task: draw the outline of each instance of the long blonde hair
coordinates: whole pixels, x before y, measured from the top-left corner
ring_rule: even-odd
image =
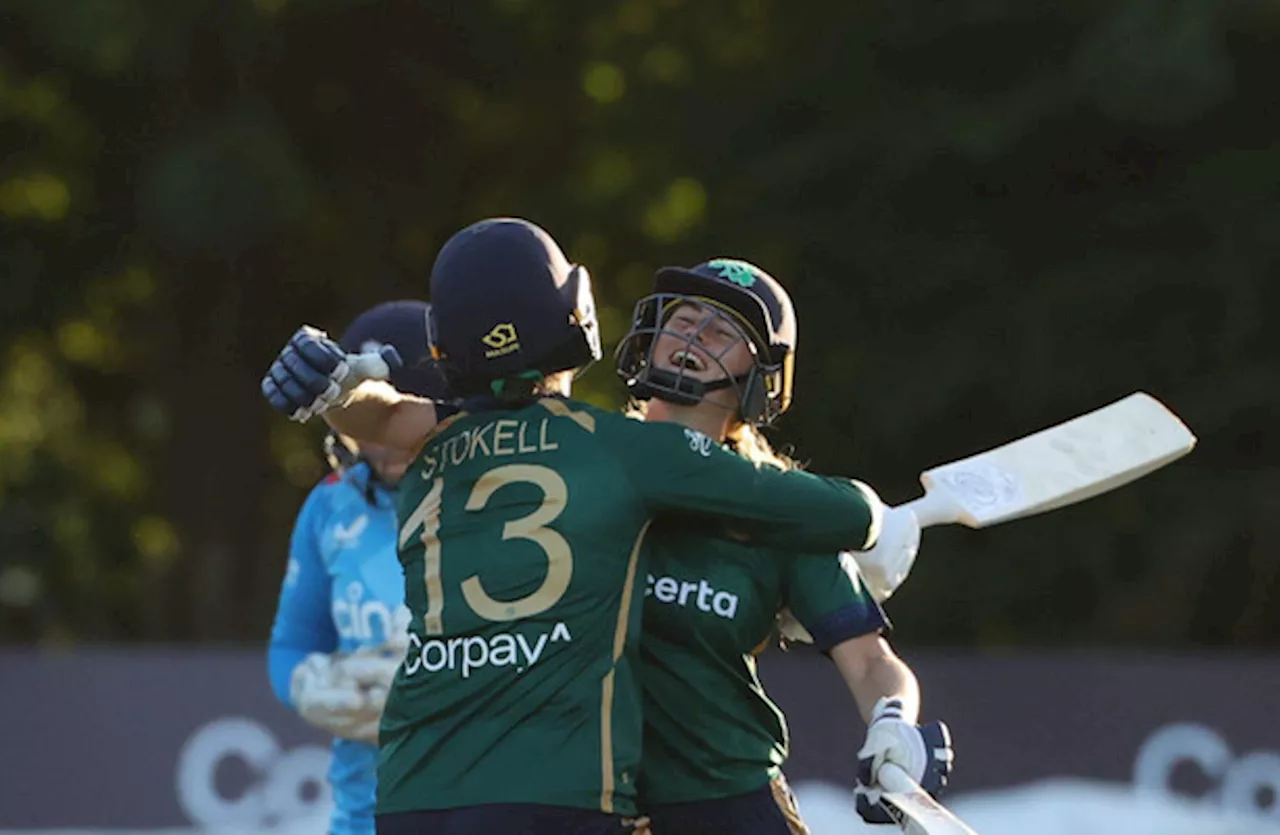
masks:
[[[730,428],[726,437],[727,444],[735,452],[758,467],[762,465],[769,465],[782,470],[801,469],[801,465],[786,454],[776,451],[759,428],[738,418]],[[647,401],[633,401],[629,402],[624,410],[626,416],[637,419],[644,419],[647,414]]]
[[[800,469],[800,465],[789,456],[775,450],[758,427],[744,421],[740,421],[728,431],[727,440],[731,448],[740,455],[757,466],[770,465],[783,470]]]

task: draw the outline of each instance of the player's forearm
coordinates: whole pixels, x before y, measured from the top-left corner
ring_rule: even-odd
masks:
[[[295,708],[290,694],[291,678],[294,670],[309,653],[305,650],[289,647],[278,646],[274,642],[269,646],[267,667],[269,682],[273,692],[280,702],[291,709]]]
[[[324,411],[323,418],[334,430],[361,442],[372,443],[396,449],[417,451],[437,422],[434,402],[399,392],[386,383],[378,381],[367,381],[355,388],[342,406]]]
[[[920,704],[919,683],[909,666],[896,655],[885,640],[877,635],[868,635],[842,642],[831,649],[830,654],[856,701],[864,721],[869,721],[875,704],[882,698],[897,699],[902,702],[904,719],[912,723],[917,722]]]

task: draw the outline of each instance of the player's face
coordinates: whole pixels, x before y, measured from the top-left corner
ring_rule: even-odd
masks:
[[[377,475],[379,479],[388,485],[396,485],[401,479],[413,460],[414,456],[401,450],[368,443],[360,444],[360,453]]]
[[[712,382],[728,376],[735,377],[745,374],[750,370],[753,360],[750,344],[741,330],[728,316],[713,307],[692,302],[683,302],[670,315],[656,339],[654,362],[659,368],[682,373],[686,376],[704,382]],[[711,393],[726,400],[725,406],[736,403],[736,396],[727,388]]]

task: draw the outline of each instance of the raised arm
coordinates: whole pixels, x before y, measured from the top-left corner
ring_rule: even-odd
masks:
[[[348,354],[322,331],[306,326],[296,332],[271,366],[262,381],[262,391],[271,406],[295,421],[304,422],[319,414],[336,430],[355,439],[416,453],[437,423],[437,409],[432,401],[399,392],[383,381],[401,361],[394,348],[384,345],[377,354]]]
[[[426,438],[435,427],[438,419],[436,406],[433,401],[400,392],[383,381],[371,380],[361,383],[350,392],[346,400],[322,412],[322,417],[334,430],[359,442],[375,443],[385,447],[414,452],[421,448]]]

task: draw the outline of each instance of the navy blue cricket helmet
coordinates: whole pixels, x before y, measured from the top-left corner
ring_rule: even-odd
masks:
[[[737,259],[718,258],[690,267],[663,267],[655,274],[653,292],[636,303],[630,330],[619,344],[616,353],[617,371],[636,400],[656,398],[679,404],[698,403],[707,392],[722,388],[734,388],[742,419],[752,424],[769,424],[786,410],[791,404],[797,336],[796,316],[790,297],[778,281],[756,265]],[[708,305],[729,316],[752,346],[753,366],[746,374],[733,377],[714,356],[725,376],[719,380],[704,382],[687,375],[684,371],[659,368],[653,355],[659,333],[676,333],[665,330],[669,317],[683,301]],[[697,333],[682,338],[697,339]]]
[[[582,368],[601,357],[599,330],[589,274],[585,268],[569,263],[556,241],[536,224],[517,218],[494,218],[477,222],[455,234],[442,248],[431,270],[430,340],[432,353],[452,390],[461,397],[501,393],[505,381]]]

